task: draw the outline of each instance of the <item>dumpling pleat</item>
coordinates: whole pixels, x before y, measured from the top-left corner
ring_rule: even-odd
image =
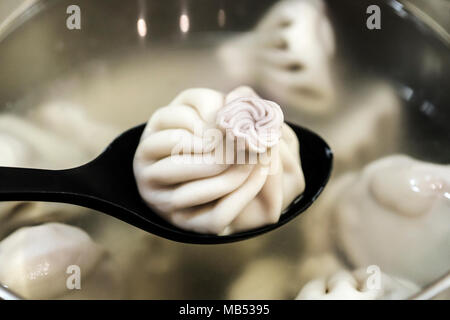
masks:
[[[190,155],[170,156],[157,161],[148,166],[140,167],[142,179],[150,183],[154,183],[164,185],[171,185],[202,178],[214,176],[226,170],[230,166],[226,164],[214,163],[205,165],[206,158],[210,158],[212,162],[216,157],[212,154],[197,154],[195,155]]]
[[[254,169],[246,181],[237,189],[219,200],[201,208],[196,207],[174,212],[170,215],[170,221],[174,224],[183,228],[197,232],[218,234],[222,233],[225,229],[245,207],[259,192],[265,183],[267,176],[267,168],[257,164]]]
[[[201,88],[191,88],[193,89],[188,89],[179,94],[171,103],[170,106],[175,105],[181,104],[185,104],[190,106],[195,109],[204,121],[208,123],[214,123],[217,112],[223,105],[224,99],[224,95],[217,91],[209,89]]]
[[[279,192],[283,189],[282,173],[283,169],[279,154],[280,153],[276,153],[272,160],[277,162],[275,171],[271,174],[268,175],[264,185],[256,197],[247,205],[226,230],[226,233],[233,233],[263,226],[268,224],[275,223],[279,220],[280,214],[282,210],[283,200],[283,192]]]

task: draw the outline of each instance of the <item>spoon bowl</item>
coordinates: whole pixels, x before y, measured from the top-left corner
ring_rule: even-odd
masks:
[[[115,139],[102,154],[92,161],[82,166],[71,169],[61,170],[50,170],[0,167],[0,201],[37,201],[67,203],[90,208],[112,216],[155,235],[178,242],[198,244],[216,244],[234,242],[254,237],[278,228],[291,220],[310,207],[320,194],[328,181],[331,173],[333,156],[330,148],[325,141],[316,134],[302,127],[289,123],[288,124],[294,131],[300,142],[300,154],[302,167],[305,178],[305,190],[283,212],[277,223],[246,231],[224,236],[196,233],[179,229],[163,219],[144,202],[138,191],[133,170],[133,159],[145,126],[143,124],[128,130]]]

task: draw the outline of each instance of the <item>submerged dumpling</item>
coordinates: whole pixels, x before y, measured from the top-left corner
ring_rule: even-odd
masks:
[[[0,132],[0,165],[9,167],[20,166],[24,166],[29,155],[29,151],[24,143],[18,138],[8,133],[4,132]]]
[[[86,154],[82,149],[60,137],[36,125],[31,122],[11,114],[4,114],[0,116],[0,166],[7,166],[58,169],[62,169],[83,164],[87,159]]]
[[[35,202],[30,202],[21,201],[17,202],[0,202],[0,238],[21,227],[33,224],[49,222],[67,222],[77,220],[89,214],[92,214],[92,210],[85,208],[73,205],[57,203]]]
[[[88,234],[78,228],[58,223],[51,223],[37,226],[21,228],[0,242],[0,283],[7,286],[16,293],[28,299],[54,299],[58,298],[83,299],[95,298],[100,299],[116,299],[122,297],[122,284],[116,267],[106,251],[101,247],[92,241]],[[72,266],[79,267],[80,275],[80,290],[66,283],[75,284],[68,278],[76,272]]]
[[[335,49],[335,42],[332,28],[326,14],[326,6],[322,0],[285,0],[279,2],[263,17],[254,30],[245,35],[232,40],[224,44],[219,50],[219,55],[230,75],[240,81],[251,83],[266,92],[275,99],[283,104],[294,107],[314,115],[319,115],[327,113],[333,108],[333,102],[335,95],[335,87],[330,65]]]
[[[299,156],[299,142],[293,131],[283,121],[283,115],[279,106],[273,102],[261,99],[250,87],[239,87],[226,95],[210,89],[189,89],[181,93],[167,106],[156,111],[150,119],[144,132],[134,160],[134,170],[139,191],[143,199],[167,220],[180,228],[201,233],[228,234],[277,222],[283,209],[297,196],[303,192],[305,184]]]
[[[343,190],[336,208],[335,220],[339,244],[352,262],[359,266],[374,263],[380,265],[386,272],[404,275],[420,284],[426,284],[444,274],[450,265],[450,165],[440,165],[419,161],[406,156],[397,155],[384,158],[370,164]]]
[[[419,161],[405,155],[394,155],[377,160],[368,165],[360,172],[345,174],[327,188],[313,212],[305,217],[301,228],[311,252],[323,252],[337,249],[356,268],[376,263],[385,272],[404,276],[423,286],[443,275],[450,265],[450,165],[440,165]]]
[[[344,270],[338,272],[329,277],[324,277],[313,280],[307,283],[300,291],[296,299],[299,300],[374,300],[378,299],[387,300],[394,300],[405,299],[417,292],[420,288],[413,283],[405,280],[389,276],[383,273],[379,273],[379,281],[374,278],[376,275],[366,271],[368,270],[364,268],[351,272]]]
[[[80,148],[91,157],[97,155],[107,147],[120,132],[116,127],[97,121],[89,116],[89,115],[83,107],[68,101],[54,101],[40,106],[29,115],[40,125],[52,131],[66,140]]]

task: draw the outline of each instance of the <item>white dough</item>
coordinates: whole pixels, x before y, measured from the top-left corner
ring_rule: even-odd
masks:
[[[417,292],[420,288],[411,282],[393,277],[380,273],[379,281],[375,278],[375,274],[363,268],[352,272],[342,270],[328,277],[324,277],[313,280],[307,283],[301,290],[296,298],[298,300],[374,300],[378,299],[389,300],[396,300],[405,299]]]
[[[50,223],[37,226],[21,228],[0,242],[0,282],[27,299],[53,299],[57,298],[82,299],[96,298],[101,299],[116,299],[122,297],[122,288],[119,272],[105,250],[91,240],[88,234],[78,228],[58,223]],[[81,281],[81,289],[68,290],[66,281],[75,272],[67,273],[68,267],[74,265],[80,267]]]
[[[341,194],[336,206],[335,221],[337,229],[337,239],[340,246],[350,260],[356,265],[378,264],[385,272],[402,275],[422,285],[430,282],[446,273],[450,265],[450,165],[440,165],[419,161],[406,156],[397,155],[381,159],[368,165]]]
[[[284,0],[274,5],[258,24],[254,30],[245,35],[235,38],[221,46],[219,50],[219,55],[225,66],[226,71],[238,81],[250,83],[256,86],[284,105],[297,108],[314,115],[328,114],[333,107],[335,95],[335,87],[330,66],[335,49],[335,42],[332,28],[326,14],[325,4],[320,0]]]
[[[11,114],[2,114],[0,117],[0,166],[22,166],[36,168],[63,169],[82,164],[86,159],[86,153],[80,148],[68,142],[64,139],[28,121]]]
[[[92,214],[92,210],[85,208],[67,204],[39,202],[28,202],[21,201],[17,202],[0,202],[0,239],[11,232],[23,226],[34,224],[49,222],[64,222],[73,221],[88,214]]]
[[[180,228],[202,233],[227,234],[257,227],[277,222],[283,209],[297,196],[303,192],[305,185],[300,162],[298,140],[293,131],[283,121],[278,105],[261,99],[248,87],[240,87],[225,96],[220,92],[208,89],[189,89],[181,93],[167,106],[159,109],[151,117],[144,132],[134,160],[134,170],[140,194],[144,200],[167,220]],[[254,162],[238,162],[241,154],[257,160]],[[229,150],[237,152],[228,158]],[[226,109],[230,106],[239,110]],[[209,132],[215,133],[209,136]]]
[[[443,275],[450,267],[450,165],[440,165],[419,161],[404,155],[394,155],[372,162],[359,172],[349,173],[332,182],[319,200],[317,206],[305,216],[301,228],[308,246],[308,251],[312,253],[333,252],[337,250],[350,263],[356,267],[362,267],[373,264],[377,265],[385,272],[406,277],[421,285],[427,284]]]
[[[1,166],[13,167],[16,166],[22,166],[26,164],[26,159],[30,158],[29,150],[26,147],[18,138],[8,133],[0,132],[0,162]]]
[[[40,106],[32,111],[31,115],[39,124],[58,135],[62,137],[71,143],[83,149],[91,157],[100,154],[113,140],[116,136],[120,134],[119,130],[113,126],[92,119],[86,112],[83,107],[70,102],[57,100]]]

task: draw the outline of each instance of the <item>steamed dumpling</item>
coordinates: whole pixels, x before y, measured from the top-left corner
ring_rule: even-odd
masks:
[[[313,280],[307,283],[300,291],[296,299],[299,300],[374,300],[378,299],[389,300],[393,300],[406,299],[415,293],[419,290],[418,286],[408,281],[389,276],[380,272],[380,281],[377,286],[370,277],[375,276],[364,268],[351,272],[343,270],[336,273],[329,277],[324,277]]]
[[[101,299],[114,299],[122,297],[122,287],[117,268],[104,249],[92,241],[88,234],[78,228],[58,223],[50,223],[37,226],[21,228],[0,242],[0,283],[8,286],[11,290],[28,299],[53,299],[57,298],[82,299],[96,298]],[[66,282],[72,273],[67,273],[68,267],[74,265],[80,267],[81,281],[81,289],[68,290]]]
[[[279,106],[273,102],[261,99],[250,87],[239,87],[226,95],[210,89],[189,89],[181,93],[167,106],[156,111],[150,119],[144,132],[134,160],[134,170],[139,191],[143,199],[167,220],[179,228],[202,233],[227,234],[257,227],[277,222],[283,209],[297,196],[303,192],[305,185],[299,157],[299,143],[294,133],[283,121],[283,115]]]
[[[224,62],[226,70],[233,77],[240,81],[251,83],[285,105],[294,107],[314,115],[321,115],[329,112],[333,107],[335,92],[330,65],[335,50],[334,35],[329,21],[326,14],[326,8],[324,2],[320,0],[284,0],[274,5],[258,24],[254,30],[245,35],[232,40],[228,42],[220,48],[219,55]]]

